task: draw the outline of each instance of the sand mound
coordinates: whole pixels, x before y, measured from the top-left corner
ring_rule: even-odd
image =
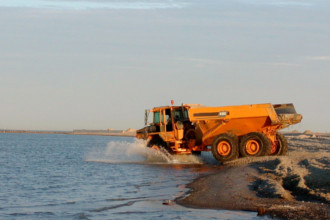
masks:
[[[307,131],[304,131],[304,135],[305,134],[313,135],[315,133],[309,130],[305,130]]]
[[[261,175],[259,175],[254,183],[254,188],[260,197],[261,196],[271,198],[284,198],[291,201],[293,199],[303,201],[312,201],[314,200],[322,202],[330,203],[330,170],[328,166],[329,162],[329,157],[320,156],[312,154],[310,158],[305,158],[305,154],[299,155],[299,154],[294,157],[283,157],[265,162],[260,162],[250,165],[257,168]]]
[[[277,189],[271,194],[271,190],[264,189],[263,187],[257,187],[258,183],[255,184],[257,192],[261,195],[270,195],[270,197],[283,197],[289,199],[293,199],[301,201],[312,201],[316,200],[321,202],[330,203],[330,147],[330,140],[328,136],[324,136],[316,137],[308,135],[287,135],[287,139],[289,140],[289,152],[288,156],[279,157],[263,162],[259,162],[250,165],[257,168],[261,175],[258,179],[259,184],[260,183],[269,182],[269,179],[273,179],[272,183],[266,185]]]

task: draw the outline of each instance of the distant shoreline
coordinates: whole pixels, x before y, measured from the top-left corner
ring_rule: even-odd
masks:
[[[135,137],[135,134],[137,134],[133,131],[128,132],[124,131],[118,132],[110,132],[112,131],[106,132],[95,132],[86,130],[74,131],[42,131],[24,130],[0,130],[0,133],[19,133],[38,134],[57,134],[76,135],[85,135],[104,136],[111,136],[130,137]]]

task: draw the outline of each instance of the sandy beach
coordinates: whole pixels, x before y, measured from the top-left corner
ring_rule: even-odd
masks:
[[[260,215],[268,215],[275,218],[292,219],[329,219],[330,207],[330,134],[305,134],[289,133],[285,135],[289,143],[289,153],[285,156],[274,156],[254,158],[241,158],[223,165],[223,168],[217,173],[197,179],[187,186],[191,190],[188,194],[176,200],[178,204],[189,207],[201,208],[256,211]]]

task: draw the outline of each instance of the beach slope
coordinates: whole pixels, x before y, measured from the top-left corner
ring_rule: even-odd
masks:
[[[242,158],[226,164],[217,173],[197,179],[192,183],[187,186],[192,190],[185,196],[177,199],[176,202],[186,207],[256,211],[260,215],[269,215],[273,217],[288,219],[329,219],[330,207],[330,135],[326,134],[321,135],[305,134],[286,134],[289,144],[289,151],[287,155],[275,157],[274,156],[254,158]]]

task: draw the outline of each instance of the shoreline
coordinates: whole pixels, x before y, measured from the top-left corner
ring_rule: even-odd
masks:
[[[330,169],[329,165],[330,155],[330,137],[326,136],[315,138],[305,135],[300,134],[296,135],[287,135],[289,143],[289,154],[285,156],[272,156],[253,158],[242,158],[226,163],[220,171],[195,179],[185,187],[190,189],[183,197],[176,198],[175,202],[180,205],[187,207],[196,208],[234,210],[251,211],[256,212],[258,216],[267,215],[273,218],[288,219],[329,219],[330,213]]]
[[[275,198],[259,197],[257,192],[249,188],[253,185],[254,177],[258,171],[251,167],[245,166],[243,167],[225,167],[220,173],[212,174],[198,178],[189,183],[186,187],[190,189],[186,195],[175,199],[176,203],[185,207],[191,208],[204,209],[236,210],[256,212],[257,216],[267,215],[273,218],[286,219],[329,219],[330,213],[329,203],[326,204],[321,202],[290,200],[283,198]],[[232,174],[239,172],[239,176]],[[226,185],[221,185],[222,181]]]
[[[110,133],[112,132],[104,133],[86,132],[80,132],[78,133],[74,131],[40,131],[22,130],[0,130],[0,133],[18,133],[37,134],[56,134],[75,135],[84,135],[103,136],[110,136],[129,137],[135,137],[135,133],[130,132],[124,133],[126,132],[118,133]]]

